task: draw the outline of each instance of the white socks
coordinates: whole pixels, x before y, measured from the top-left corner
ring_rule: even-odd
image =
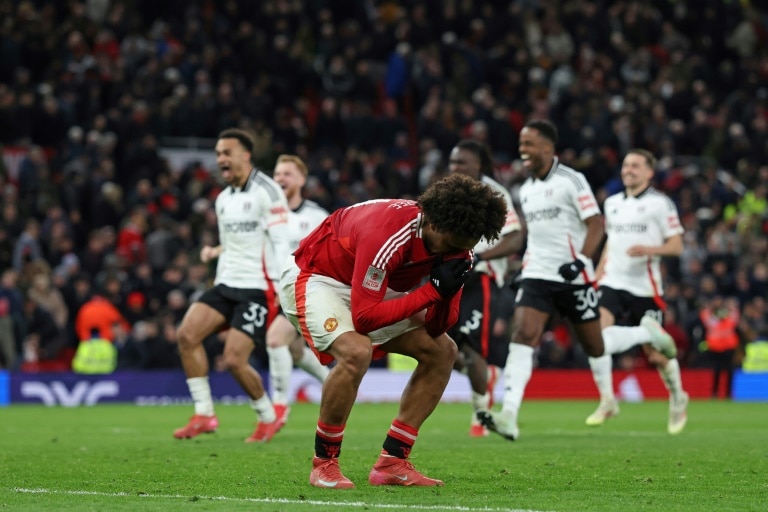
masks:
[[[649,332],[643,327],[610,326],[602,330],[605,347],[605,355],[597,358],[590,357],[589,362],[595,383],[597,387],[602,401],[614,399],[612,375],[612,359],[611,354],[616,354],[628,350],[635,345],[650,342]],[[683,392],[679,362],[675,359],[670,359],[664,368],[659,367],[658,371],[666,387],[670,394],[670,398],[677,401]]]
[[[251,408],[255,411],[259,419],[265,423],[271,423],[275,421],[277,417],[272,403],[265,392],[261,398],[254,400],[249,400]]]
[[[294,363],[288,345],[274,348],[267,348],[267,352],[269,359],[270,387],[272,392],[272,399],[275,404],[289,404],[289,386]],[[301,358],[295,365],[305,371],[323,383],[328,376],[329,370],[326,366],[322,365],[310,348],[305,346]]]
[[[612,355],[624,352],[635,346],[650,341],[650,336],[646,328],[642,327],[618,326],[610,326],[603,329],[602,333],[605,349],[604,355],[599,357],[589,357],[589,364],[602,402],[614,399],[612,372]]]
[[[320,382],[323,383],[326,379],[329,373],[329,369],[325,366],[321,364],[314,352],[309,347],[304,346],[302,357],[296,364],[297,367],[305,371],[314,377]]]
[[[532,347],[512,342],[509,346],[509,352],[504,372],[504,377],[505,389],[503,399],[502,412],[511,412],[516,418],[521,405],[525,389],[532,373],[534,349]]]
[[[267,351],[269,362],[270,386],[272,393],[272,398],[275,403],[284,404],[288,404],[288,395],[290,379],[293,368],[293,361],[288,346],[282,346],[273,348],[268,347]]]
[[[651,338],[650,334],[646,328],[641,326],[632,327],[628,326],[610,326],[602,330],[602,335],[604,342],[606,355],[618,354],[626,351],[636,345],[649,342]]]
[[[609,401],[615,398],[613,390],[612,367],[613,362],[610,353],[599,357],[589,357],[589,364],[592,371],[593,378],[600,395],[601,402]]]
[[[214,416],[214,409],[209,381],[207,376],[186,379],[194,404],[195,415]]]
[[[679,400],[683,392],[679,363],[677,359],[670,359],[664,368],[659,367],[658,371],[666,387],[670,394],[670,398],[676,402]]]
[[[473,410],[476,411],[482,410],[483,411],[488,411],[490,408],[490,393],[480,394],[472,391],[471,395],[471,399]]]

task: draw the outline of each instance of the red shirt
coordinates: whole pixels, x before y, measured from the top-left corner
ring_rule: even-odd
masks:
[[[302,271],[327,276],[351,287],[352,317],[357,331],[364,334],[405,319],[428,307],[426,327],[431,336],[436,336],[446,331],[458,319],[458,307],[461,291],[445,301],[431,284],[422,282],[428,275],[438,256],[429,254],[422,239],[423,216],[416,202],[407,200],[375,200],[362,203],[336,211],[303,240],[294,254],[298,266]],[[414,291],[396,299],[384,300],[387,287],[399,292]],[[469,259],[469,252],[458,256]]]

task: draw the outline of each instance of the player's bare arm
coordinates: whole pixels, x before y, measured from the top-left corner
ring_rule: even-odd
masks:
[[[581,253],[586,256],[592,258],[602,241],[605,233],[604,224],[602,215],[594,215],[584,220],[584,222],[588,229],[582,248]]]
[[[605,265],[608,252],[608,244],[607,240],[604,246],[597,266],[595,270],[595,277],[596,281],[600,281],[603,276],[605,272]]]
[[[682,235],[675,235],[665,240],[664,244],[657,246],[636,245],[629,248],[628,247],[627,254],[634,257],[639,256],[681,256],[683,249],[683,240]]]
[[[223,246],[219,245],[214,247],[205,245],[207,246],[203,246],[200,252],[200,259],[202,263],[206,263],[210,261],[219,257],[223,251]]]
[[[482,260],[489,260],[506,257],[519,252],[523,239],[521,229],[502,236],[499,242],[491,248],[476,255]]]

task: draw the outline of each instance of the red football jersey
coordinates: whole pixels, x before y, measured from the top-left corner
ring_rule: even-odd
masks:
[[[429,306],[435,305],[439,311],[433,310],[428,313],[427,329],[434,336],[440,334],[457,321],[460,292],[449,300],[443,301],[437,290],[430,284],[419,285],[428,275],[438,256],[429,254],[425,246],[422,231],[424,220],[420,209],[414,200],[373,200],[337,210],[304,239],[295,253],[296,263],[302,271],[326,276],[351,286],[352,314],[356,330],[364,334],[407,318]],[[402,292],[413,290],[410,294],[394,299],[383,301],[387,288]],[[459,257],[470,258],[468,252]]]

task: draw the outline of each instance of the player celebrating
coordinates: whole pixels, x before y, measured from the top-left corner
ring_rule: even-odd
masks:
[[[456,342],[460,350],[457,366],[466,371],[472,390],[472,402],[473,410],[470,436],[476,437],[488,435],[488,430],[477,421],[477,412],[490,410],[497,366],[503,368],[507,355],[508,343],[493,343],[492,331],[497,315],[499,291],[504,284],[508,266],[507,257],[519,250],[521,240],[520,231],[521,227],[508,190],[490,177],[494,168],[489,148],[477,140],[466,139],[461,141],[452,149],[449,159],[449,172],[464,174],[489,186],[503,197],[507,206],[507,218],[498,241],[493,244],[483,239],[474,248],[475,264],[463,290],[458,323],[448,332]]]
[[[268,328],[266,338],[269,363],[272,398],[278,419],[283,426],[286,422],[290,409],[288,403],[288,390],[292,368],[294,364],[315,377],[322,383],[328,374],[328,369],[322,365],[300,335],[283,314],[278,314]],[[286,197],[289,209],[287,229],[291,251],[297,249],[301,240],[328,216],[328,212],[316,203],[302,198],[302,189],[309,171],[302,159],[294,155],[279,155],[273,175],[276,183],[281,186]]]
[[[600,317],[606,355],[589,360],[600,395],[600,403],[596,411],[586,419],[586,425],[600,425],[607,419],[619,413],[619,407],[613,391],[611,354],[622,353],[637,344],[642,344],[651,362],[655,363],[670,394],[668,433],[675,434],[681,432],[687,422],[688,394],[684,392],[673,339],[661,327],[663,313],[666,306],[662,297],[663,292],[660,260],[662,256],[679,256],[683,251],[682,228],[675,205],[668,197],[651,186],[656,160],[649,151],[635,148],[627,153],[622,163],[621,176],[625,190],[606,199],[604,209],[608,239],[597,270],[600,286]],[[615,321],[625,315],[629,316],[632,326],[615,326]],[[647,344],[652,340],[662,349],[661,354]]]
[[[527,123],[520,133],[519,150],[528,177],[520,189],[520,200],[528,231],[520,285],[516,296],[512,338],[504,373],[505,388],[502,409],[499,413],[478,413],[479,419],[486,427],[512,441],[519,437],[517,418],[526,386],[532,373],[534,349],[538,344],[550,317],[556,310],[570,320],[579,341],[590,356],[600,356],[603,352],[591,255],[596,251],[604,233],[601,214],[593,194],[583,175],[561,164],[555,154],[557,131],[551,121],[535,120]]]
[[[337,360],[323,386],[310,484],[317,487],[348,489],[355,485],[341,473],[338,461],[346,424],[362,379],[373,358],[394,352],[414,358],[418,363],[402,395],[399,411],[388,432],[379,458],[368,476],[371,485],[443,486],[443,482],[418,473],[408,459],[420,427],[438,403],[449,380],[458,350],[446,331],[457,319],[461,287],[469,274],[471,251],[481,238],[496,240],[506,220],[506,206],[503,199],[485,184],[456,173],[430,186],[418,200],[378,200],[365,202],[336,211],[302,241],[279,283],[284,314],[298,327],[322,361]]]
[[[268,442],[280,427],[273,405],[265,392],[260,376],[248,362],[255,343],[263,343],[270,318],[276,313],[276,295],[272,281],[276,278],[268,273],[269,263],[264,259],[274,257],[277,262],[285,261],[289,254],[287,223],[288,207],[283,191],[272,179],[252,166],[253,141],[247,131],[228,128],[219,135],[215,149],[218,168],[227,186],[218,196],[215,203],[221,245],[203,247],[199,256],[203,262],[218,258],[214,287],[206,291],[187,311],[178,330],[178,341],[182,362],[196,412],[187,425],[174,432],[174,437],[181,439],[215,431],[219,425],[214,410],[208,378],[209,364],[202,343],[206,337],[229,325],[224,344],[224,364],[251,399],[251,405],[258,417],[256,430],[245,442]]]

